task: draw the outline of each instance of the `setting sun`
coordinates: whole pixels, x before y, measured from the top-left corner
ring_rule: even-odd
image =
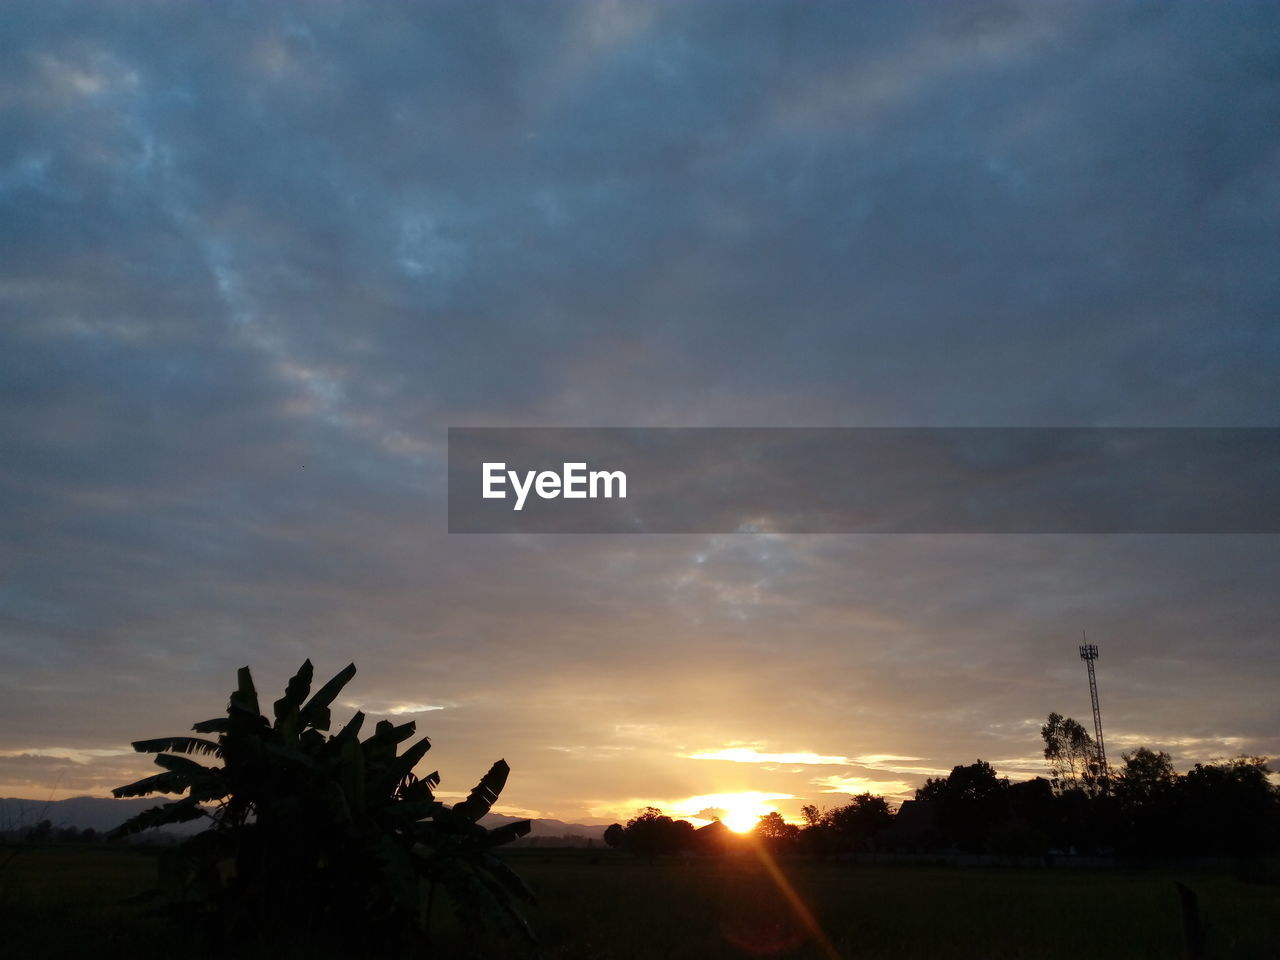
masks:
[[[761,817],[778,809],[774,801],[794,799],[788,795],[754,792],[730,793],[701,795],[688,798],[681,806],[690,812],[691,818],[707,821],[718,819],[734,832],[743,833],[751,831]]]
[[[751,831],[758,821],[759,817],[768,812],[757,813],[755,805],[748,806],[744,805],[741,809],[730,809],[722,819],[723,823],[732,830],[739,833],[745,833]]]

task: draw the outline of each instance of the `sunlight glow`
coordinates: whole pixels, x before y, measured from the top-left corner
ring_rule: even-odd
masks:
[[[678,815],[706,822],[718,819],[735,832],[744,833],[753,830],[760,817],[776,810],[778,806],[773,801],[795,799],[792,795],[755,792],[738,792],[693,796],[679,803],[674,808],[683,812]]]
[[[829,960],[840,960],[840,955],[799,893],[763,843],[756,841],[751,844],[753,851],[800,922],[818,946]]]
[[[906,798],[914,794],[914,787],[905,781],[899,780],[877,780],[854,776],[836,776],[819,777],[811,781],[816,786],[820,787],[822,793],[830,793],[854,795],[868,793],[899,799]]]
[[[614,819],[624,822],[647,807],[655,807],[671,818],[688,820],[696,827],[704,826],[718,819],[735,832],[744,833],[753,830],[760,817],[776,811],[790,822],[798,822],[794,812],[798,807],[798,799],[795,794],[752,791],[739,791],[697,795],[679,798],[634,797],[592,807],[588,811],[593,818]],[[791,801],[792,815],[779,809],[779,801]]]
[[[820,755],[809,752],[771,753],[762,753],[751,747],[732,747],[723,749],[685,755],[690,759],[705,760],[721,760],[742,763],[766,763],[812,765],[827,765],[846,766],[853,762],[848,757],[829,755]]]
[[[739,808],[727,810],[722,822],[730,829],[739,833],[745,833],[751,831],[755,826],[762,814],[756,812],[757,808],[754,804],[749,807],[745,805]]]

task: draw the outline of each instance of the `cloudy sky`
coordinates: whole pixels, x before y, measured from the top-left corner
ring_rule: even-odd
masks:
[[[0,796],[100,795],[150,769],[127,742],[177,732],[222,711],[239,665],[274,692],[308,655],[324,676],[357,662],[346,708],[419,719],[447,791],[465,792],[496,757],[513,765],[503,811],[607,823],[651,802],[672,813],[839,804],[854,790],[904,797],[926,777],[981,757],[1015,780],[1042,772],[1037,728],[1051,709],[1089,720],[1080,631],[1100,646],[1099,681],[1111,754],[1143,744],[1171,751],[1179,765],[1242,752],[1280,755],[1279,543],[1275,536],[448,535],[445,430],[461,426],[1279,426],[1280,397],[1280,7],[1268,4],[690,2],[345,5],[4,3],[0,21]]]

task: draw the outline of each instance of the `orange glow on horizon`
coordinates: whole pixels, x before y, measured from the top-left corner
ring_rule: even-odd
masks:
[[[754,829],[760,816],[749,809],[744,808],[739,810],[729,810],[721,820],[729,829],[737,833],[747,833]]]
[[[717,819],[735,833],[748,833],[753,830],[761,817],[773,812],[782,813],[780,806],[795,806],[799,798],[792,794],[755,791],[737,791],[688,796],[679,798],[662,797],[634,797],[590,808],[589,812],[592,817],[603,819],[611,818],[623,822],[648,807],[654,807],[673,819],[685,819],[699,828]],[[794,819],[794,815],[782,814],[791,823]]]
[[[687,810],[693,819],[708,822],[716,818],[735,833],[749,833],[754,829],[761,817],[777,810],[776,801],[795,799],[790,796],[757,792],[738,792],[695,796],[687,799],[677,805],[679,809]]]

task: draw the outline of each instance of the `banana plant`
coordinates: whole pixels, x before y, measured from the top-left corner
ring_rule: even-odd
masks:
[[[282,938],[295,945],[303,938],[367,950],[429,945],[432,902],[440,889],[465,924],[533,937],[518,905],[535,899],[520,877],[492,853],[495,848],[530,832],[527,819],[490,830],[478,823],[499,797],[510,771],[504,760],[497,760],[465,800],[450,806],[436,799],[439,773],[414,774],[432,744],[425,736],[400,749],[416,732],[415,724],[381,721],[362,739],[366,716],[360,711],[331,735],[331,704],[357,671],[351,663],[312,695],[313,665],[307,659],[272,706],[273,720],[263,715],[249,667],[240,668],[225,714],[193,725],[195,735],[134,741],[134,750],[153,754],[161,772],[114,790],[116,798],[167,794],[181,797],[142,812],[111,832],[117,838],[155,827],[207,818],[210,824],[161,861],[161,888],[171,908],[189,918],[205,919],[211,932],[226,937]]]

